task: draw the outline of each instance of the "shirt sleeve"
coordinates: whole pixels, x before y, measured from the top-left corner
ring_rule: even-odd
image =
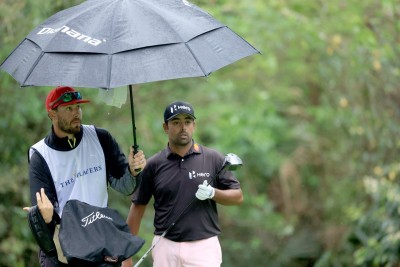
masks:
[[[130,195],[135,191],[137,182],[137,177],[132,176],[130,172],[127,168],[124,174],[121,178],[118,179],[112,176],[108,176],[107,178],[110,185],[113,189],[125,195]]]
[[[46,194],[49,199],[55,208],[58,206],[58,200],[53,180],[49,169],[47,164],[43,158],[38,152],[34,152],[30,158],[29,167],[30,192],[31,202],[33,206],[37,204],[36,193],[40,191],[41,188],[44,188]]]
[[[152,158],[150,158],[147,162],[147,163],[140,175],[140,182],[137,189],[134,194],[133,194],[131,199],[133,203],[137,204],[146,205],[148,204],[153,194],[154,186],[154,163]]]
[[[36,194],[38,192],[40,192],[41,188],[44,188],[45,193],[55,208],[58,207],[58,200],[53,180],[49,169],[47,164],[43,158],[38,152],[34,152],[31,157],[29,161],[29,169],[30,191],[31,205],[33,206],[37,205]],[[52,221],[47,225],[51,234],[55,233],[54,232],[55,223],[61,221],[56,212],[54,212]]]
[[[235,176],[232,171],[223,170],[217,179],[217,188],[222,189],[220,190],[235,189],[240,189],[240,183]]]
[[[107,180],[112,188],[118,192],[123,193],[121,194],[129,195],[133,193],[136,187],[136,177],[132,176],[129,171],[129,165],[125,155],[121,150],[118,143],[116,141],[107,130],[100,128],[95,128],[101,145],[104,153],[106,165]]]

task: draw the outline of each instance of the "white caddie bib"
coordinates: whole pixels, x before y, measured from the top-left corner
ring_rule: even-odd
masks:
[[[45,144],[44,139],[32,146],[43,156],[50,170],[56,190],[59,206],[55,210],[61,218],[64,205],[69,199],[76,199],[94,206],[103,207],[107,207],[108,198],[105,160],[103,151],[95,130],[94,126],[83,125],[83,136],[79,145],[71,151],[58,151],[51,148]],[[30,149],[30,158],[34,152],[34,149]]]

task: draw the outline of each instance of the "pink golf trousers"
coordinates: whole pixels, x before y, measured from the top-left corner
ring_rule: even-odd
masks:
[[[176,242],[163,238],[159,241],[152,251],[153,267],[220,267],[222,260],[222,255],[221,248],[218,237],[215,236],[210,238],[196,241],[182,242]],[[152,244],[154,244],[161,237],[156,235],[153,239]]]

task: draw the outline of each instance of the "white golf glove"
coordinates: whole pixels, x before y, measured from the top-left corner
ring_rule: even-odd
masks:
[[[204,200],[213,198],[215,194],[215,190],[210,184],[209,186],[207,180],[204,180],[203,184],[200,184],[198,187],[198,189],[195,195],[199,200]]]

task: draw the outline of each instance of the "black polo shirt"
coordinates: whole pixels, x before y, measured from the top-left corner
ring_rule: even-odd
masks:
[[[210,199],[202,201],[196,199],[195,194],[199,185],[206,179],[209,183],[213,178],[212,186],[219,189],[236,189],[240,188],[240,184],[232,172],[223,170],[217,179],[213,179],[216,173],[221,169],[225,156],[217,151],[194,143],[188,153],[183,157],[173,153],[168,147],[148,159],[147,164],[142,173],[142,182],[132,198],[132,203],[147,205],[153,195],[154,199],[155,218],[154,216],[155,235],[161,235],[174,221],[177,224],[167,233],[166,238],[177,242],[198,240],[208,238],[219,234],[220,232],[216,202]],[[191,206],[177,222],[177,216],[195,199]]]

